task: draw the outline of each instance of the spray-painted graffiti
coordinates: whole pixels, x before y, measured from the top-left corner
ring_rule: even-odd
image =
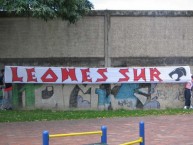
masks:
[[[51,86],[46,86],[45,90],[42,91],[42,99],[47,99],[52,97],[54,93],[54,89],[53,88],[55,87]]]
[[[179,84],[133,84],[107,84],[93,85],[87,84],[65,85],[39,85],[31,84],[19,85],[21,84],[14,85],[14,96],[13,96],[16,107],[17,106],[25,108],[36,108],[59,109],[69,109],[73,108],[82,109],[103,109],[107,110],[118,109],[150,109],[169,108],[173,107],[177,108],[183,106],[183,86]]]

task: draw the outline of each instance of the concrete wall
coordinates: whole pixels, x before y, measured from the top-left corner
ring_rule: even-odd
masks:
[[[68,22],[60,20],[55,20],[46,22],[42,20],[22,17],[7,17],[0,13],[0,47],[1,51],[0,56],[0,67],[6,64],[10,65],[14,64],[25,65],[45,65],[74,66],[105,67],[132,66],[150,66],[155,65],[159,66],[176,65],[188,65],[193,66],[192,46],[193,34],[193,15],[192,11],[92,11],[92,13],[79,21],[75,24],[69,24]]]
[[[70,24],[66,21],[56,20],[46,22],[42,20],[22,17],[10,17],[0,14],[0,69],[5,65],[58,66],[97,67],[119,67],[142,66],[170,66],[189,65],[193,73],[193,12],[191,11],[92,11],[90,14],[79,21],[75,24]],[[125,108],[129,109],[142,108],[182,108],[184,103],[183,94],[183,84],[138,84],[80,85],[42,85],[24,84],[22,85],[14,85],[14,103],[16,107],[33,108],[46,108],[69,109],[73,108],[82,109],[112,109]],[[48,92],[49,97],[45,98],[43,92]]]
[[[192,53],[193,47],[193,17],[125,17],[113,16],[111,18],[110,37],[109,46],[111,50],[110,56],[113,57],[192,57]]]
[[[55,58],[62,57],[104,57],[104,18],[99,16],[94,18],[88,17],[80,20],[77,24],[73,25],[68,24],[66,21],[58,20],[50,21],[46,22],[41,20],[29,18],[1,18],[0,21],[0,39],[1,39],[0,43],[0,47],[2,51],[0,55],[1,58],[48,58],[57,57]]]
[[[24,85],[15,85],[14,88],[13,102],[15,107],[20,108],[24,108],[31,109],[35,108],[44,109],[55,109],[59,110],[80,109],[110,110],[115,109],[155,109],[178,108],[182,108],[184,104],[183,88],[183,84],[112,84],[90,85],[80,85],[82,84],[74,85],[42,85],[26,84]]]

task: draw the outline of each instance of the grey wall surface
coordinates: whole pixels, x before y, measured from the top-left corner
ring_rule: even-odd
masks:
[[[104,57],[104,21],[103,17],[87,17],[82,19],[76,24],[69,24],[65,21],[59,20],[50,21],[46,22],[42,20],[40,20],[29,18],[0,18],[0,47],[1,51],[0,58],[35,58],[70,57]]]
[[[111,18],[110,38],[109,44],[111,49],[110,57],[192,57],[193,53],[191,53],[193,49],[193,17],[124,17],[116,16]]]
[[[35,65],[48,66],[52,65],[59,66],[77,66],[100,67],[138,66],[156,66],[186,65],[193,66],[193,13],[192,11],[110,11],[93,11],[87,16],[82,19],[75,24],[69,24],[68,22],[60,20],[46,21],[32,18],[20,17],[11,17],[0,15],[0,67],[7,65]]]
[[[0,69],[7,65],[41,66],[86,67],[103,67],[158,66],[177,66],[186,65],[190,66],[192,73],[193,71],[193,11],[110,11],[93,11],[75,24],[70,24],[59,19],[47,22],[38,19],[22,17],[12,17],[6,16],[0,13]],[[184,104],[183,88],[184,84],[116,84],[84,85],[80,84],[70,85],[52,85],[44,84],[41,86],[30,84],[14,85],[13,95],[13,102],[16,107],[31,108],[68,109],[74,108],[81,109],[105,109],[107,110],[125,108],[130,109],[140,108],[138,109],[182,108]],[[42,92],[46,92],[49,94],[48,99],[45,99],[45,93]]]

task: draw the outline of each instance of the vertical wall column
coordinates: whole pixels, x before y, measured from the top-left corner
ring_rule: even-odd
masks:
[[[104,49],[105,49],[104,51],[105,55],[104,53],[105,61],[105,67],[110,67],[111,65],[110,50],[109,43],[109,39],[110,33],[109,35],[110,27],[110,15],[108,11],[105,11],[104,20],[104,36],[105,34],[104,39],[105,39],[104,42]]]

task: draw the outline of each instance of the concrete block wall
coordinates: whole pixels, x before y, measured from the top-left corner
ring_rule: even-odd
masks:
[[[22,17],[11,17],[0,13],[0,69],[7,65],[42,66],[63,66],[86,67],[103,67],[158,66],[172,66],[189,65],[193,73],[193,16],[193,11],[107,11],[93,11],[75,24],[70,24],[59,19],[47,22],[38,19]],[[94,109],[114,109],[125,108],[129,109],[140,108],[178,108],[183,107],[184,102],[183,95],[183,84],[153,84],[129,84],[91,85],[55,85],[51,86],[44,84],[40,87],[35,85],[19,85],[15,84],[14,106],[26,108],[37,108],[68,109],[74,108],[81,109],[87,108]],[[41,92],[47,88],[55,92],[45,100]],[[129,95],[126,98],[122,95],[125,93]],[[120,88],[128,88],[126,91]]]
[[[45,21],[37,19],[22,17],[8,17],[0,13],[0,47],[1,51],[0,56],[0,67],[6,64],[35,65],[49,65],[101,67],[136,66],[150,66],[155,65],[159,66],[176,65],[188,65],[193,66],[193,57],[192,53],[193,47],[193,15],[192,11],[92,11],[90,14],[79,21],[75,24],[69,24],[68,22],[57,19],[52,21]]]
[[[69,24],[65,21],[59,20],[48,21],[46,22],[42,20],[30,18],[0,18],[0,39],[1,37],[0,45],[2,52],[0,55],[1,58],[49,58],[72,57],[104,57],[104,21],[103,17],[97,17],[94,18],[90,17],[86,17],[82,19],[76,24]]]
[[[113,16],[111,18],[111,22],[109,42],[109,46],[111,50],[110,55],[112,57],[192,57],[193,43],[193,17],[125,17]]]

